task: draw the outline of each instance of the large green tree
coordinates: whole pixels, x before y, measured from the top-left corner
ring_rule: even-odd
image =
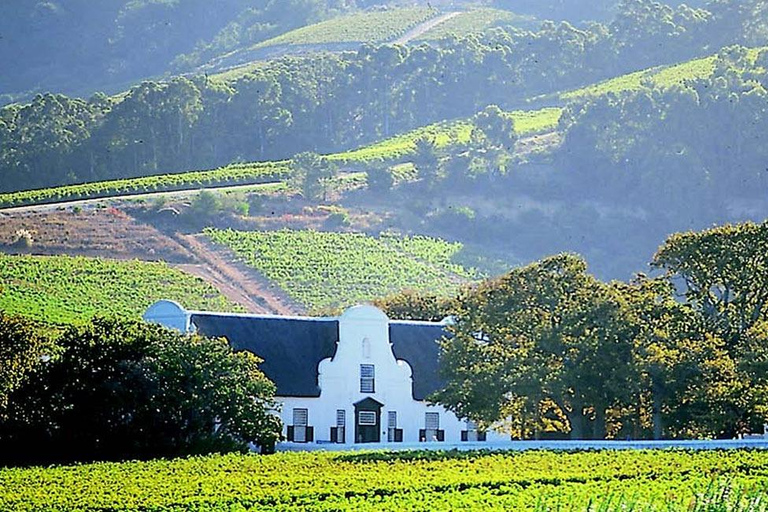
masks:
[[[57,341],[58,353],[11,393],[6,418],[0,424],[0,452],[4,461],[17,462],[61,460],[116,459],[134,457],[153,457],[238,449],[243,450],[252,442],[264,447],[273,446],[281,430],[279,419],[272,415],[274,386],[258,369],[256,357],[247,352],[234,353],[226,341],[179,334],[161,327],[133,321],[96,319],[87,325],[68,328]]]

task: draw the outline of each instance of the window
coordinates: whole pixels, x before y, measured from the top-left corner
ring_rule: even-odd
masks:
[[[360,393],[375,393],[375,376],[374,365],[366,364],[360,364]]]
[[[358,421],[359,425],[368,426],[376,426],[376,411],[359,411],[359,417]]]
[[[337,410],[336,417],[336,426],[339,427],[344,427],[345,425],[345,416],[346,418],[345,410]]]
[[[302,408],[293,408],[293,426],[308,426],[308,409]]]
[[[425,426],[427,430],[439,430],[439,413],[435,412],[427,412],[425,416]]]
[[[397,412],[395,411],[389,411],[388,414],[388,428],[396,428],[397,426]]]
[[[308,427],[308,409],[304,408],[293,408],[293,425],[289,426],[289,436],[288,434],[289,441],[298,442],[302,443],[311,441],[313,436],[312,427]]]
[[[387,434],[387,442],[403,442],[403,430],[398,428],[397,427],[397,411],[388,411]]]

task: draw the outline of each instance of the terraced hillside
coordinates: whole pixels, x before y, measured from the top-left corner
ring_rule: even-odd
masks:
[[[257,162],[231,165],[216,169],[81,184],[0,194],[0,208],[60,202],[161,192],[242,185],[253,185],[286,180],[290,178],[289,162]],[[439,123],[416,129],[380,142],[349,151],[328,155],[329,160],[349,165],[363,164],[373,161],[391,162],[403,159],[415,149],[415,142],[421,138],[430,138],[440,147],[468,143],[473,126],[469,119]],[[561,112],[560,108],[545,108],[540,110],[509,112],[509,116],[514,119],[518,133],[523,136],[555,130]]]
[[[155,301],[164,298],[178,301],[188,307],[226,311],[241,311],[242,309],[226,300],[215,288],[199,279],[161,263],[135,261],[119,261],[94,258],[59,256],[16,256],[0,255],[0,309],[12,314],[18,314],[49,323],[62,324],[85,321],[95,315],[116,315],[137,318]]]
[[[292,298],[312,310],[348,306],[408,289],[428,291],[440,294],[453,294],[462,284],[480,276],[473,270],[465,268],[454,261],[456,255],[463,249],[463,245],[425,237],[401,237],[383,236],[376,238],[358,233],[346,233],[286,230],[267,232],[206,229],[205,233],[216,243],[226,246],[247,264],[255,268],[282,288]]]

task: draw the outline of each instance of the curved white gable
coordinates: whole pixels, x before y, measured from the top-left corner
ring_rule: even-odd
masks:
[[[169,300],[159,300],[153,304],[147,309],[142,318],[146,321],[152,323],[157,323],[169,328],[177,330],[183,333],[188,332],[189,328],[189,314],[179,303]]]

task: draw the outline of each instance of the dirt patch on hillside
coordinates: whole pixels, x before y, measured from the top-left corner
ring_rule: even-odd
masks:
[[[231,251],[210,243],[205,235],[188,235],[176,234],[175,238],[200,260],[197,265],[178,265],[181,269],[200,277],[213,285],[231,300],[244,306],[250,312],[260,314],[294,315],[306,313],[306,309],[288,297],[280,288],[253,269],[238,261]]]
[[[74,211],[50,211],[17,213],[0,217],[0,251],[11,254],[69,255],[122,259],[136,259],[148,261],[166,261],[170,263],[192,263],[195,257],[182,246],[153,227],[139,222],[121,210],[114,208]],[[28,240],[19,242],[20,236]]]

